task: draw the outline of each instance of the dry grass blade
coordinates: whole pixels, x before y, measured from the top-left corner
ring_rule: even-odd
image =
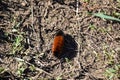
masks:
[[[23,59],[16,57],[15,56],[15,60],[19,62],[26,62],[24,63],[31,65],[29,66],[34,66],[36,70],[40,72],[43,72],[48,75],[52,77],[52,75],[44,70],[37,67],[36,67],[32,64],[28,62]]]

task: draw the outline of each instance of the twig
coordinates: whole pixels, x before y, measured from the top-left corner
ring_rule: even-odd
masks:
[[[51,77],[52,77],[52,74],[49,73],[44,70],[39,68],[28,62],[23,59],[15,57],[15,60],[21,62],[25,62],[27,64],[31,66],[34,66],[37,71],[42,72],[43,72]]]

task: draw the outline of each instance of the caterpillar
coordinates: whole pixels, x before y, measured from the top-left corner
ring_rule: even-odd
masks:
[[[62,30],[58,30],[54,38],[54,39],[52,47],[52,53],[54,56],[59,58],[62,54],[64,45],[64,34]]]

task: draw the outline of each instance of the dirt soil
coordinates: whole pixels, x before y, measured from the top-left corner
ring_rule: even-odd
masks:
[[[114,69],[115,65],[120,65],[120,22],[102,19],[94,16],[90,13],[95,13],[102,12],[108,15],[113,16],[120,19],[120,0],[0,0],[0,80],[29,80],[52,79],[63,79],[94,80],[107,80],[111,74],[104,74],[110,68]],[[64,57],[58,58],[54,57],[51,50],[55,34],[58,29],[62,30],[64,33],[64,38],[65,40],[63,50]],[[120,66],[117,71],[112,73],[115,75],[112,78],[112,80],[120,80]],[[116,14],[119,13],[119,15]]]

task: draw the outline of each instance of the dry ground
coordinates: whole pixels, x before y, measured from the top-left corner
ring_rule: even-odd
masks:
[[[90,13],[95,13],[102,12],[113,17],[120,18],[120,0],[0,0],[0,80],[13,80],[17,79],[24,80],[52,79],[68,79],[91,80],[106,80],[110,78],[113,80],[120,80],[120,22],[102,19],[94,16]],[[55,33],[57,29],[61,29],[66,35],[65,41],[66,49],[63,53],[69,55],[61,59],[55,58],[52,54],[51,49]],[[77,11],[78,8],[78,13]]]

